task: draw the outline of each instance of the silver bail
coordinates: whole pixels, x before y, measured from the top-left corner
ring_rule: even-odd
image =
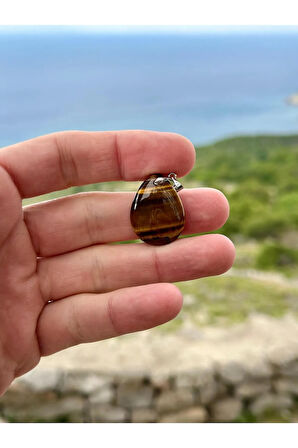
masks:
[[[168,177],[171,181],[173,184],[174,189],[178,192],[183,189],[183,185],[178,181],[177,182],[177,177],[176,173],[170,173],[168,176]]]

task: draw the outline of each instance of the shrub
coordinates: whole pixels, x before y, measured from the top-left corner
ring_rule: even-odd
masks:
[[[275,243],[267,243],[262,245],[257,256],[256,261],[256,267],[260,269],[268,269],[279,268],[287,266],[291,266],[295,265],[298,261],[298,250],[287,248]]]

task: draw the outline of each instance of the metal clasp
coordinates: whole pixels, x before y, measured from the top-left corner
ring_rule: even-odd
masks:
[[[166,180],[170,181],[173,187],[177,192],[183,189],[183,185],[178,181],[177,182],[177,177],[176,173],[170,172],[167,177],[158,177],[153,181],[154,185],[163,185],[165,181]]]
[[[182,188],[183,190],[183,186],[178,180],[177,182],[177,177],[176,173],[171,173],[168,175],[168,179],[172,180],[173,186],[177,192],[181,190]]]

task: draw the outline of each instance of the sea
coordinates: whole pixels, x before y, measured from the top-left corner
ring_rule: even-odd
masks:
[[[298,92],[298,32],[279,32],[258,30],[254,32],[212,32],[194,31],[185,33],[160,31],[144,32],[119,32],[73,28],[11,28],[1,27],[0,32],[0,146],[8,145],[43,134],[70,129],[97,130],[144,129],[181,133],[195,144],[205,144],[234,135],[285,134],[298,133],[298,108],[287,104],[287,96]]]

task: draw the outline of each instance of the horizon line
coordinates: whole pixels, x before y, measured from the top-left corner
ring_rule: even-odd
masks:
[[[298,33],[298,26],[288,25],[290,26],[282,25],[194,25],[162,25],[99,25],[95,26],[85,25],[0,25],[0,33],[10,34],[44,32],[71,32],[85,34],[262,34],[269,32],[272,34],[294,34]]]

